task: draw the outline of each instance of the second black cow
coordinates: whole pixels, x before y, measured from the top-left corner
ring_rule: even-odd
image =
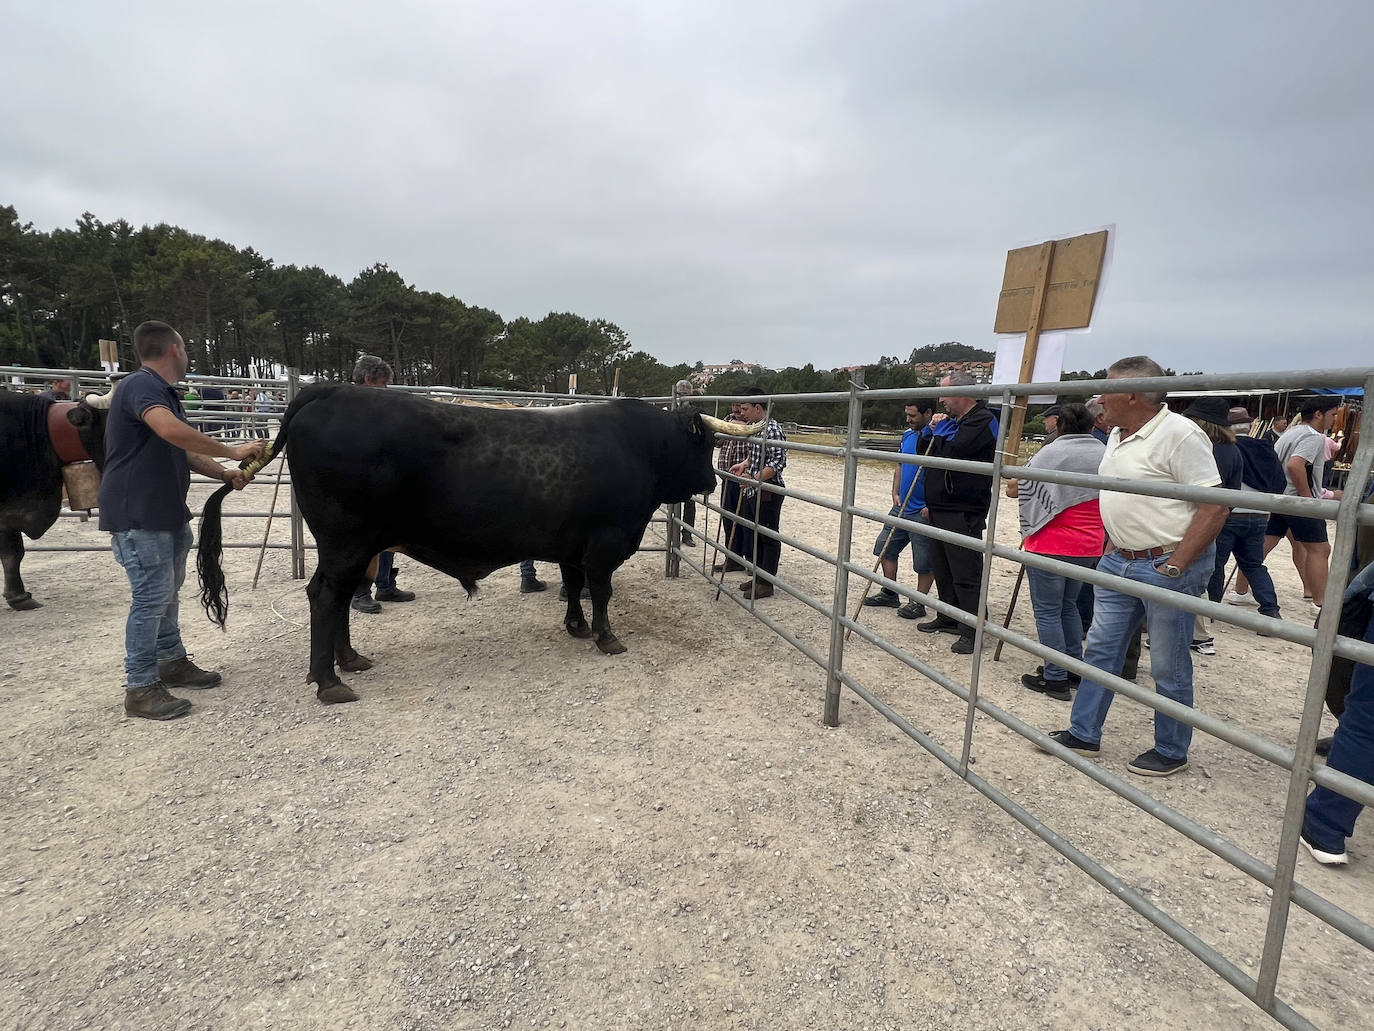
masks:
[[[90,396],[83,402],[57,402],[38,396],[0,390],[0,561],[4,577],[3,597],[12,609],[25,610],[41,607],[25,587],[20,569],[25,550],[21,534],[37,540],[57,521],[62,505],[62,465],[92,459],[103,470],[105,421],[112,394]]]
[[[277,455],[285,446],[295,492],[318,549],[318,567],[308,586],[312,627],[309,677],[326,703],[357,699],[335,672],[366,669],[372,664],[351,647],[348,604],[373,554],[393,548],[458,579],[472,593],[478,581],[497,569],[528,558],[559,563],[568,598],[564,624],[572,636],[593,638],[603,653],[624,652],[606,617],[613,572],[635,552],[655,508],[713,490],[715,479],[711,458],[715,431],[744,436],[759,428],[723,422],[688,409],[669,412],[635,399],[548,409],[501,410],[445,404],[394,391],[332,385],[305,389],[289,406],[272,449]],[[223,627],[227,601],[220,561],[220,490],[207,505],[202,519],[198,561],[206,612]],[[584,580],[590,589],[593,619],[588,627],[579,599]]]

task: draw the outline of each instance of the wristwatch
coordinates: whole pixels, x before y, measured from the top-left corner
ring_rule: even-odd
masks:
[[[1155,565],[1157,571],[1172,579],[1176,579],[1180,577],[1183,571],[1180,567],[1174,565],[1166,562],[1162,565]]]

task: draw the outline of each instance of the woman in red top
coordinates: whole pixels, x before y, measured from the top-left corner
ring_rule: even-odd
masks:
[[[1024,550],[1088,568],[1095,568],[1102,554],[1105,535],[1099,509],[1097,489],[1027,480],[1024,485],[1011,479],[1007,495],[1018,498]],[[1028,567],[1026,571],[1039,640],[1044,646],[1081,660],[1084,629],[1076,602],[1084,582]],[[1092,435],[1093,419],[1081,403],[1061,406],[1058,437],[1039,451],[1027,464],[1027,468],[1096,474],[1106,446]],[[1070,687],[1077,684],[1079,677],[1048,661],[1037,672],[1021,676],[1024,686],[1059,700],[1071,700]]]

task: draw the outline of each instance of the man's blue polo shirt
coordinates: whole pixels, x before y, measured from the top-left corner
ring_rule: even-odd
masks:
[[[119,382],[109,410],[105,434],[106,461],[99,494],[99,529],[113,532],[132,530],[176,531],[189,521],[190,513],[185,501],[191,479],[187,452],[161,439],[141,418],[151,407],[165,407],[185,423],[185,413],[174,389],[158,374],[144,366]]]

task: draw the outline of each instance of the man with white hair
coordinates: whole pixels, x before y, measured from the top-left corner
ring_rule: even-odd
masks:
[[[1102,520],[1112,546],[1099,563],[1098,571],[1195,598],[1201,595],[1214,567],[1214,540],[1228,513],[1226,506],[1103,490],[1099,496]],[[1209,487],[1222,483],[1209,439],[1194,422],[1168,410],[1158,390],[1104,393],[1100,401],[1113,428],[1099,471],[1102,476]],[[1193,704],[1191,645],[1195,615],[1185,610],[1101,586],[1096,591],[1094,614],[1084,649],[1083,662],[1109,674],[1120,674],[1131,637],[1144,621],[1151,641],[1151,669],[1158,693],[1187,707]],[[1085,677],[1074,700],[1070,728],[1053,732],[1050,739],[1081,755],[1098,756],[1105,720],[1115,692]],[[1140,776],[1164,777],[1187,769],[1192,727],[1174,718],[1155,712],[1155,746],[1129,763],[1126,769]],[[1119,359],[1108,369],[1108,379],[1163,378],[1163,368],[1146,356]]]

